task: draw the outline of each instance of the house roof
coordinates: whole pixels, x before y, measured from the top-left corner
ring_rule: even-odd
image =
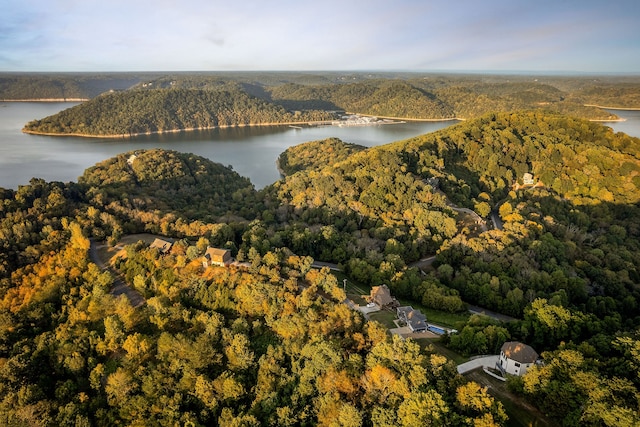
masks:
[[[232,253],[227,249],[223,249],[215,248],[208,247],[204,256],[208,259],[219,262],[229,259]]]
[[[380,286],[374,286],[371,291],[370,295],[370,299],[378,304],[378,305],[383,306],[394,303],[394,300],[387,285],[382,285]]]
[[[413,309],[415,310],[413,310],[406,314],[407,320],[418,321],[426,321],[426,316],[418,310]]]
[[[425,321],[420,319],[408,319],[407,322],[412,331],[426,330],[427,329],[427,325]]]
[[[170,250],[173,243],[172,241],[160,239],[161,238],[155,238],[153,242],[150,244],[150,248],[155,248],[159,249],[162,253],[166,253]]]
[[[419,311],[414,309],[410,306],[405,306],[397,308],[397,312],[398,318],[405,321],[410,328],[414,331],[419,330],[427,330],[426,316]]]
[[[413,308],[410,306],[403,306],[397,308],[397,315],[406,317],[408,314],[409,313],[413,311]]]
[[[520,342],[514,341],[509,342],[505,342],[500,350],[504,353],[506,357],[520,363],[533,363],[538,359],[538,355],[536,351],[530,346]]]

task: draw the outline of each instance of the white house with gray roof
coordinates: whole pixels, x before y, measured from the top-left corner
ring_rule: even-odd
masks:
[[[503,373],[519,376],[523,376],[530,367],[534,365],[538,358],[537,352],[531,346],[515,341],[505,342],[501,348],[500,355],[497,366]]]

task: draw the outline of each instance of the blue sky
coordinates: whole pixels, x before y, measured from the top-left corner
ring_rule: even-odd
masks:
[[[640,0],[394,0],[291,1],[287,0],[152,0],[4,0],[0,20],[0,71],[178,71],[287,70],[538,71],[640,73]]]

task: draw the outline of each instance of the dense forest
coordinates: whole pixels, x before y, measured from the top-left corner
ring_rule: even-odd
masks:
[[[224,425],[422,425],[431,423],[454,425],[501,425],[506,418],[502,405],[489,396],[486,389],[459,376],[453,364],[429,347],[426,352],[413,342],[390,337],[384,328],[343,305],[344,292],[330,272],[310,269],[312,259],[283,248],[271,248],[266,253],[248,250],[249,268],[202,268],[201,256],[206,246],[240,243],[251,239],[244,231],[253,226],[236,217],[234,225],[192,220],[180,215],[179,205],[137,206],[153,215],[173,215],[172,226],[160,231],[176,237],[189,229],[199,234],[192,239],[178,239],[167,256],[141,242],[123,247],[113,266],[147,301],[135,309],[124,296],[117,298],[108,291],[114,279],[91,261],[92,244],[87,235],[104,235],[117,225],[138,232],[166,218],[146,218],[142,224],[122,211],[131,208],[108,198],[110,192],[120,192],[120,201],[147,197],[154,202],[166,199],[162,192],[184,185],[185,191],[172,195],[175,200],[186,194],[193,181],[216,182],[228,190],[216,201],[231,210],[247,181],[204,159],[177,153],[156,151],[125,154],[88,170],[78,184],[47,183],[40,180],[2,194],[2,232],[3,250],[0,312],[3,320],[0,338],[0,415],[3,425]]]
[[[590,79],[586,77],[549,77],[415,74],[411,73],[354,73],[350,74],[328,73],[321,75],[310,73],[180,73],[164,75],[142,74],[66,75],[49,76],[0,74],[0,99],[91,99],[86,102],[50,117],[37,118],[25,125],[24,132],[111,137],[122,137],[142,133],[163,132],[217,127],[293,123],[305,124],[336,119],[335,113],[344,111],[371,116],[419,120],[466,119],[476,118],[494,111],[544,110],[592,120],[614,120],[616,115],[599,107],[640,108],[640,81],[627,77]]]
[[[640,270],[640,140],[586,120],[538,110],[486,114],[431,134],[367,149],[335,139],[310,142],[287,150],[278,159],[285,178],[257,192],[249,181],[229,169],[194,155],[162,150],[142,150],[122,154],[88,169],[76,184],[34,180],[16,190],[2,190],[0,197],[0,415],[3,425],[342,425],[346,426],[505,425],[507,410],[485,387],[458,374],[450,355],[496,354],[505,341],[518,340],[533,346],[545,363],[507,381],[510,391],[539,409],[551,423],[569,426],[634,425],[640,423]],[[459,314],[455,332],[432,343],[392,337],[381,323],[367,319],[344,304],[345,290],[328,270],[311,268],[313,260],[336,263],[348,279],[366,288],[385,283],[397,298],[440,313]],[[202,257],[208,246],[229,249],[241,265],[203,268]],[[123,237],[149,232],[175,241],[167,255],[141,241],[123,243]],[[137,309],[110,290],[121,280],[147,301]],[[463,316],[469,303],[514,317],[507,323],[480,316]],[[109,269],[103,269],[95,260],[98,245],[113,252]],[[412,265],[424,257],[436,258],[422,271]],[[161,89],[168,92],[222,90],[211,88]],[[470,225],[468,209],[482,217]],[[141,89],[137,92],[157,96],[158,89]]]
[[[284,175],[289,175],[302,170],[316,169],[318,170],[346,159],[352,154],[366,149],[366,147],[359,145],[346,143],[336,138],[331,138],[320,141],[313,141],[288,148],[285,152],[281,153],[277,161],[279,168]]]
[[[127,136],[139,134],[178,130],[207,129],[217,127],[290,123],[329,120],[336,118],[333,114],[321,111],[287,112],[283,108],[251,96],[234,85],[226,85],[210,90],[186,89],[170,89],[134,90],[105,94],[46,118],[29,122],[23,130],[30,133],[59,134],[72,134],[84,136]]]

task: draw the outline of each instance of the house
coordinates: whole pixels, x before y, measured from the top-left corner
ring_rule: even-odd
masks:
[[[497,367],[504,373],[520,376],[524,375],[531,366],[535,363],[538,358],[538,355],[534,349],[528,345],[515,341],[511,341],[509,342],[505,342],[501,348],[501,350]]]
[[[523,178],[523,184],[526,185],[534,185],[534,181],[533,176],[531,173],[524,173]]]
[[[426,316],[419,311],[414,309],[410,306],[397,307],[397,315],[398,319],[404,322],[410,328],[412,332],[423,332],[427,331],[428,326],[426,322]]]
[[[232,261],[231,253],[229,249],[224,249],[214,248],[208,247],[205,253],[204,258],[203,265],[205,268],[212,265],[225,266],[229,265]]]
[[[374,286],[371,291],[369,296],[366,298],[369,303],[373,303],[377,304],[381,309],[387,306],[392,307],[396,307],[399,305],[396,299],[392,297],[389,289],[387,285],[383,285],[379,286]]]
[[[151,243],[149,247],[152,248],[158,249],[162,254],[165,254],[169,252],[172,246],[173,242],[174,241],[161,239],[159,238],[155,238],[153,242]]]

